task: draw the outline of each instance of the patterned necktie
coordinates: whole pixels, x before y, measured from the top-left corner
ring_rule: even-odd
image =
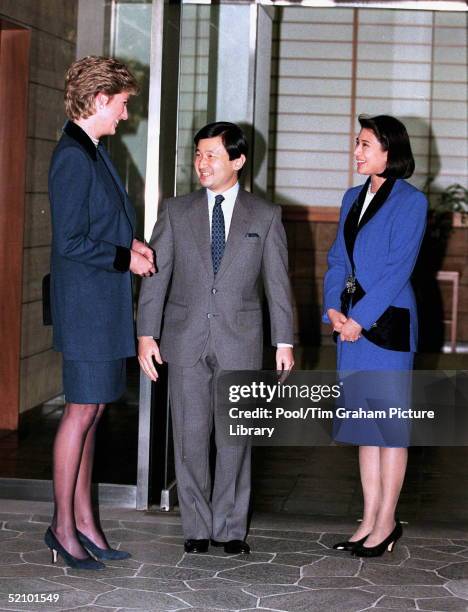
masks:
[[[213,268],[215,274],[216,274],[220,266],[224,251],[225,245],[225,228],[223,211],[221,205],[224,200],[223,195],[217,195],[215,198],[215,204],[212,215],[211,248]]]

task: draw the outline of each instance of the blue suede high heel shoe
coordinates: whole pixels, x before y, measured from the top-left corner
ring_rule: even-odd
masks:
[[[95,557],[99,559],[110,560],[121,560],[126,559],[131,557],[130,553],[126,551],[123,551],[111,548],[105,548],[107,549],[100,548],[94,543],[84,534],[78,530],[77,531],[78,539],[83,546]]]
[[[83,559],[76,558],[67,551],[60,543],[52,531],[50,527],[46,531],[44,538],[46,544],[52,553],[52,561],[55,565],[58,555],[60,555],[68,566],[75,569],[92,570],[100,570],[105,568],[105,565],[89,556]]]

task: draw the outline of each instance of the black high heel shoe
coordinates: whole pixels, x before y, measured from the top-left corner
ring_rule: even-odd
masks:
[[[129,552],[118,550],[111,548],[104,549],[99,547],[93,542],[84,534],[78,530],[77,531],[78,539],[83,546],[95,557],[99,559],[110,560],[121,560],[126,559],[131,557],[131,554]]]
[[[358,546],[362,545],[365,541],[367,538],[369,534],[358,540],[354,541],[347,540],[349,541],[347,541],[339,542],[333,545],[333,549],[335,550],[351,552]]]
[[[52,553],[52,563],[56,564],[58,555],[60,555],[68,566],[75,569],[96,570],[104,569],[105,565],[89,556],[83,559],[76,558],[67,551],[60,543],[52,531],[50,526],[45,533],[44,540],[46,544]]]
[[[403,531],[401,524],[398,520],[394,529],[382,542],[372,547],[366,547],[362,545],[354,548],[351,554],[357,556],[366,558],[382,556],[385,551],[392,552],[395,544],[402,535]]]

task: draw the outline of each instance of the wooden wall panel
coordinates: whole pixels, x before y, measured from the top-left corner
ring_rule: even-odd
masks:
[[[2,349],[2,356],[0,368],[0,381],[2,400],[2,409],[0,413],[0,429],[16,429],[18,422],[20,359],[23,237],[26,147],[27,108],[30,32],[12,25],[4,20],[0,20],[1,35],[0,40],[0,293],[2,297],[0,301],[0,345]]]
[[[22,306],[16,311],[22,314],[22,326],[21,342],[18,338],[18,364],[21,374],[19,405],[22,412],[29,409],[61,392],[60,356],[51,357],[51,330],[42,327],[41,284],[43,275],[49,270],[49,256],[51,236],[50,214],[47,190],[47,175],[53,149],[60,136],[65,119],[63,104],[64,74],[76,55],[76,31],[78,2],[65,0],[0,0],[2,16],[17,23],[16,28],[26,27],[31,34],[29,65],[29,81],[27,121],[22,124],[27,126],[27,160],[16,159],[17,168],[26,168],[26,183],[22,192],[25,196],[23,274],[19,273],[17,283],[23,281]],[[11,135],[10,141],[18,137],[16,128]],[[19,350],[21,345],[21,362]]]

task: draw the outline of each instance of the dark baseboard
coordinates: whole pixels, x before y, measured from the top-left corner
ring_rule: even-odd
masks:
[[[52,480],[47,480],[23,479],[16,478],[0,478],[0,499],[10,499],[53,502]],[[99,504],[110,505],[120,507],[136,508],[136,485],[123,485],[102,483],[94,485],[94,494]]]

